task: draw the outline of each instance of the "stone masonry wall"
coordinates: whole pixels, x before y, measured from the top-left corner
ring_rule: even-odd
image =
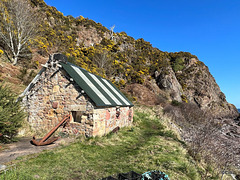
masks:
[[[85,94],[81,95],[81,90],[77,85],[70,81],[70,78],[66,78],[67,76],[64,70],[58,70],[58,68],[49,68],[44,72],[43,72],[39,80],[35,85],[25,97],[23,101],[29,114],[28,121],[32,128],[38,132],[48,132],[54,127],[62,120],[63,116],[67,114],[71,114],[71,111],[79,111],[84,112],[84,116],[86,120],[82,123],[72,122],[63,130],[71,134],[84,134],[87,136],[92,136],[93,128],[93,121],[92,117],[94,107],[89,99]]]
[[[94,119],[93,136],[99,135],[100,136],[101,136],[108,133],[112,131],[117,127],[121,128],[122,127],[129,126],[132,124],[133,118],[133,108],[127,107],[122,107],[118,108],[114,107],[110,107],[106,108],[98,108],[94,109],[93,118]],[[121,113],[116,113],[119,112]]]

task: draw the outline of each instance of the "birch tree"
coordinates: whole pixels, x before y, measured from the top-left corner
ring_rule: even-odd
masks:
[[[28,2],[24,0],[0,0],[0,34],[1,44],[8,58],[13,65],[16,65],[20,57],[24,57],[30,55],[27,50],[31,40],[35,37],[37,28],[36,23],[37,23],[36,19],[36,15],[35,15],[33,10]]]
[[[110,39],[113,40],[114,38],[114,30],[115,26],[114,24],[111,28],[110,26],[111,31],[110,32]]]

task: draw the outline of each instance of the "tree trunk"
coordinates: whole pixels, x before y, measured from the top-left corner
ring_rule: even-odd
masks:
[[[13,60],[13,65],[15,66],[17,64],[18,58],[19,57],[14,57]]]

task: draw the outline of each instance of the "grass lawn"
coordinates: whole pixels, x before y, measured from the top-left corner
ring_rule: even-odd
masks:
[[[91,180],[98,179],[112,175],[125,172],[134,171],[141,174],[147,171],[154,170],[160,170],[166,173],[172,179],[177,179],[181,180],[188,179],[200,179],[199,175],[193,161],[184,148],[185,144],[178,140],[177,136],[173,132],[168,130],[163,124],[164,119],[155,116],[153,111],[149,108],[137,107],[135,109],[134,122],[133,126],[120,129],[120,131],[116,134],[110,134],[103,137],[98,137],[81,140],[81,139],[70,145],[61,147],[54,150],[42,152],[42,153],[19,158],[16,161],[16,168],[12,170],[8,171],[4,174],[0,175],[0,179],[58,179],[76,179]]]

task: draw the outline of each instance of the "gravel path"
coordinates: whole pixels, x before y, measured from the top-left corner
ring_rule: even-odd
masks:
[[[21,138],[18,142],[6,145],[8,147],[2,151],[0,150],[0,165],[6,164],[11,161],[16,159],[18,157],[31,154],[38,153],[44,150],[47,150],[52,149],[57,147],[61,144],[64,144],[73,140],[68,138],[60,139],[56,141],[52,144],[44,146],[37,146],[33,145],[30,143],[31,139],[31,137],[23,137],[25,138]]]

